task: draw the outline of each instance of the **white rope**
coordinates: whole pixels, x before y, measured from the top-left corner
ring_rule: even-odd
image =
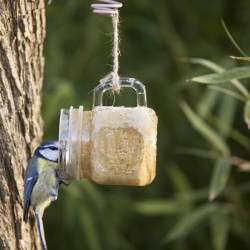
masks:
[[[119,60],[118,58],[120,54],[119,45],[119,32],[118,28],[119,24],[119,12],[117,8],[123,7],[122,6],[122,4],[118,2],[110,0],[100,0],[99,1],[107,3],[105,4],[92,4],[91,7],[94,8],[94,13],[97,13],[103,15],[110,16],[112,17],[113,29],[113,48],[112,52],[113,60],[113,69],[110,73],[100,80],[100,83],[104,83],[108,81],[112,81],[112,91],[120,92],[120,82],[119,80],[120,78],[118,74],[119,66]]]

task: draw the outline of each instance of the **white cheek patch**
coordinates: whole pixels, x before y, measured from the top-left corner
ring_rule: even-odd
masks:
[[[58,161],[58,150],[51,150],[47,148],[48,149],[43,149],[39,151],[42,156],[46,159],[52,161]]]

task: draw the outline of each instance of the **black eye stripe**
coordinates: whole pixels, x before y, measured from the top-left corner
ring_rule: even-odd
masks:
[[[50,146],[48,147],[44,147],[41,149],[49,149],[55,151],[53,150],[58,150],[58,147]]]
[[[56,147],[50,146],[52,147],[47,147],[51,150],[58,150],[58,148]]]

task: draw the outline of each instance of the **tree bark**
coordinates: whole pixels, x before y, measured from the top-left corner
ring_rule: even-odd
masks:
[[[43,56],[43,45],[45,34],[45,15],[44,0],[0,0],[0,249],[40,249],[40,243],[36,226],[35,218],[32,210],[29,215],[29,220],[27,224],[22,221],[23,211],[23,199],[24,183],[23,179],[24,173],[27,163],[35,149],[41,141],[42,133],[41,104],[41,93],[43,78],[44,59]]]

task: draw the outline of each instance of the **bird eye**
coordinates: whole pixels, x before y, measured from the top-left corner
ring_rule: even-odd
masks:
[[[51,150],[58,150],[58,148],[56,147],[52,147],[54,146],[48,148]]]

